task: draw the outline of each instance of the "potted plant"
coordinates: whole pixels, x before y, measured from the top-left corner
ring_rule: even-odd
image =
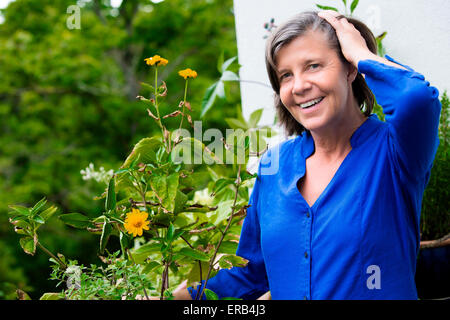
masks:
[[[417,261],[416,277],[415,277],[419,298],[426,299],[446,298],[450,297],[450,248],[450,232],[449,191],[448,186],[450,182],[450,163],[449,159],[450,151],[449,122],[449,106],[450,102],[446,92],[444,92],[441,99],[441,103],[442,107],[439,128],[439,137],[440,143],[436,154],[431,173],[429,182],[425,191],[422,204],[421,217],[421,236],[420,249]]]

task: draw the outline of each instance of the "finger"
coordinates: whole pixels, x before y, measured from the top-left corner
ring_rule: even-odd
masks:
[[[336,17],[340,15],[336,12],[328,10],[326,10],[318,13],[318,16],[324,19],[333,26],[334,29],[337,30],[341,27],[341,23],[340,22]]]
[[[322,12],[326,15],[328,15],[334,17],[336,20],[344,25],[348,26],[353,24],[349,23],[345,16],[341,14],[338,12],[331,10],[324,10],[318,13],[319,17],[321,12]]]
[[[347,27],[354,27],[353,24],[352,24],[343,16],[338,20],[341,22],[342,26]]]

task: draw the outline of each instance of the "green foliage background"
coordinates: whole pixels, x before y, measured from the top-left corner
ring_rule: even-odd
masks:
[[[198,71],[199,77],[190,83],[190,101],[193,108],[192,117],[198,120],[203,92],[220,76],[216,66],[221,53],[227,58],[237,55],[232,0],[168,0],[155,4],[148,0],[124,0],[119,8],[113,8],[109,1],[29,0],[16,0],[3,10],[4,21],[0,27],[0,298],[15,298],[14,288],[18,287],[28,292],[33,299],[39,298],[42,293],[54,290],[55,283],[47,280],[51,271],[46,255],[27,256],[18,245],[18,238],[7,221],[8,204],[31,206],[44,196],[61,209],[60,213],[81,212],[95,218],[101,213],[103,202],[92,200],[104,191],[105,186],[93,181],[83,181],[79,171],[93,162],[96,168],[104,166],[106,170],[118,168],[140,138],[158,134],[158,127],[149,120],[143,102],[137,101],[136,96],[150,94],[139,87],[141,81],[149,82],[152,75],[143,59],[158,54],[170,61],[159,77],[167,83],[170,92],[162,107],[161,114],[167,114],[176,109],[182,97],[185,82],[177,74],[178,70],[189,67]],[[41,239],[52,252],[64,252],[65,256],[77,258],[82,263],[97,261],[97,237],[67,227],[58,219],[53,219],[41,230]],[[239,107],[239,91],[237,85],[229,85],[227,89],[227,101],[213,107],[203,121],[203,128],[212,127],[225,129],[224,117],[236,117]],[[81,29],[69,29],[65,22],[71,15],[66,8],[77,3],[81,9]]]

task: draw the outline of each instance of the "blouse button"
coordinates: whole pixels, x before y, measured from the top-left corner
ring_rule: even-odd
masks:
[[[308,258],[308,254],[306,250],[304,254],[305,258]]]
[[[309,209],[306,214],[309,219],[310,215]]]

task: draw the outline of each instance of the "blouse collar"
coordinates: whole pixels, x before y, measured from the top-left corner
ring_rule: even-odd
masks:
[[[373,113],[358,127],[352,135],[350,139],[350,143],[353,149],[364,143],[374,132],[379,126],[381,122],[376,114]],[[301,151],[303,158],[307,158],[314,152],[315,148],[314,141],[312,136],[309,130],[305,130],[299,137],[301,145],[302,146]]]

